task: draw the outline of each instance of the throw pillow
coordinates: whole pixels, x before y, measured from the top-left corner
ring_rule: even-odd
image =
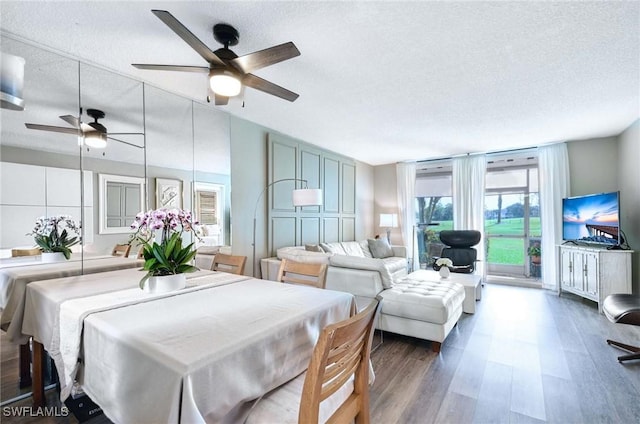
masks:
[[[373,258],[383,258],[392,257],[394,253],[386,238],[380,238],[378,239],[368,239],[368,245],[371,252]]]
[[[315,252],[324,253],[324,251],[319,245],[309,244],[305,244],[305,249],[306,251]]]

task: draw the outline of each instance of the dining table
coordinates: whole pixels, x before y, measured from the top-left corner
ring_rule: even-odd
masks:
[[[97,256],[78,260],[48,263],[36,262],[28,265],[0,268],[0,328],[6,332],[7,340],[12,343],[22,345],[29,341],[29,336],[21,333],[26,295],[26,287],[32,282],[80,275],[97,273],[130,268],[141,268],[145,262],[141,259],[109,256]]]
[[[62,400],[78,386],[115,422],[192,423],[224,423],[241,421],[255,399],[295,377],[305,370],[320,332],[327,325],[347,318],[356,313],[355,298],[349,293],[292,285],[221,272],[201,271],[188,275],[185,289],[160,294],[148,294],[136,286],[140,277],[129,270],[30,283],[28,287],[23,332],[32,336],[39,349],[46,350],[54,360],[60,381]]]

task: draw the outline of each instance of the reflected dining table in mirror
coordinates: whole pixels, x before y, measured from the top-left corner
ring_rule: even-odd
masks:
[[[34,350],[46,350],[54,360],[60,381],[62,399],[72,392],[74,381],[101,407],[108,418],[115,422],[191,423],[196,422],[240,422],[254,400],[305,371],[320,332],[326,325],[355,315],[355,298],[348,293],[291,285],[222,272],[204,271],[188,274],[186,288],[164,294],[148,294],[138,287],[140,275],[128,270],[112,272],[32,283],[27,288],[27,298],[23,331],[34,338]]]
[[[0,328],[6,332],[4,340],[16,345],[20,345],[19,358],[20,370],[19,375],[21,388],[31,385],[29,336],[22,333],[22,326],[25,308],[26,288],[32,282],[79,275],[97,273],[130,268],[142,268],[144,261],[133,258],[126,258],[107,256],[84,257],[80,254],[74,253],[69,261],[48,263],[41,262],[39,257],[9,258],[0,261]]]

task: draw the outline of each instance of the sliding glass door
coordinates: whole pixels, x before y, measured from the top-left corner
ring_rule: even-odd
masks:
[[[539,277],[540,265],[534,256],[535,250],[530,248],[540,244],[540,222],[538,192],[538,178],[537,167],[528,167],[501,169],[488,169],[486,179],[485,212],[486,255],[489,274],[517,277]]]

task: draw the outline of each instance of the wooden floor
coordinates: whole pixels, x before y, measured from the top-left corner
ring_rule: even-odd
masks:
[[[384,343],[371,355],[377,379],[371,390],[371,414],[373,423],[595,423],[640,423],[640,360],[621,365],[615,358],[623,352],[606,344],[607,337],[640,346],[640,327],[611,323],[602,315],[598,314],[595,304],[571,295],[558,296],[550,292],[537,289],[488,284],[483,289],[483,299],[477,303],[476,315],[464,314],[437,354],[431,352],[430,343],[422,340],[385,333]],[[73,417],[41,418],[7,417],[3,408],[2,423],[77,423]],[[49,406],[60,406],[52,390],[49,395]],[[103,417],[88,421],[92,424],[109,422]],[[8,406],[30,406],[29,399]],[[3,356],[2,367],[6,366]]]
[[[597,311],[596,304],[571,295],[560,297],[553,293],[536,289],[487,284],[483,289],[483,298],[477,305],[476,315],[464,315],[443,345],[439,356],[429,351],[427,342],[386,334],[384,343],[373,355],[376,380],[371,393],[372,422],[381,423],[635,423],[640,422],[640,360],[621,365],[615,358],[622,352],[606,344],[607,337],[640,346],[640,327],[611,323]]]

